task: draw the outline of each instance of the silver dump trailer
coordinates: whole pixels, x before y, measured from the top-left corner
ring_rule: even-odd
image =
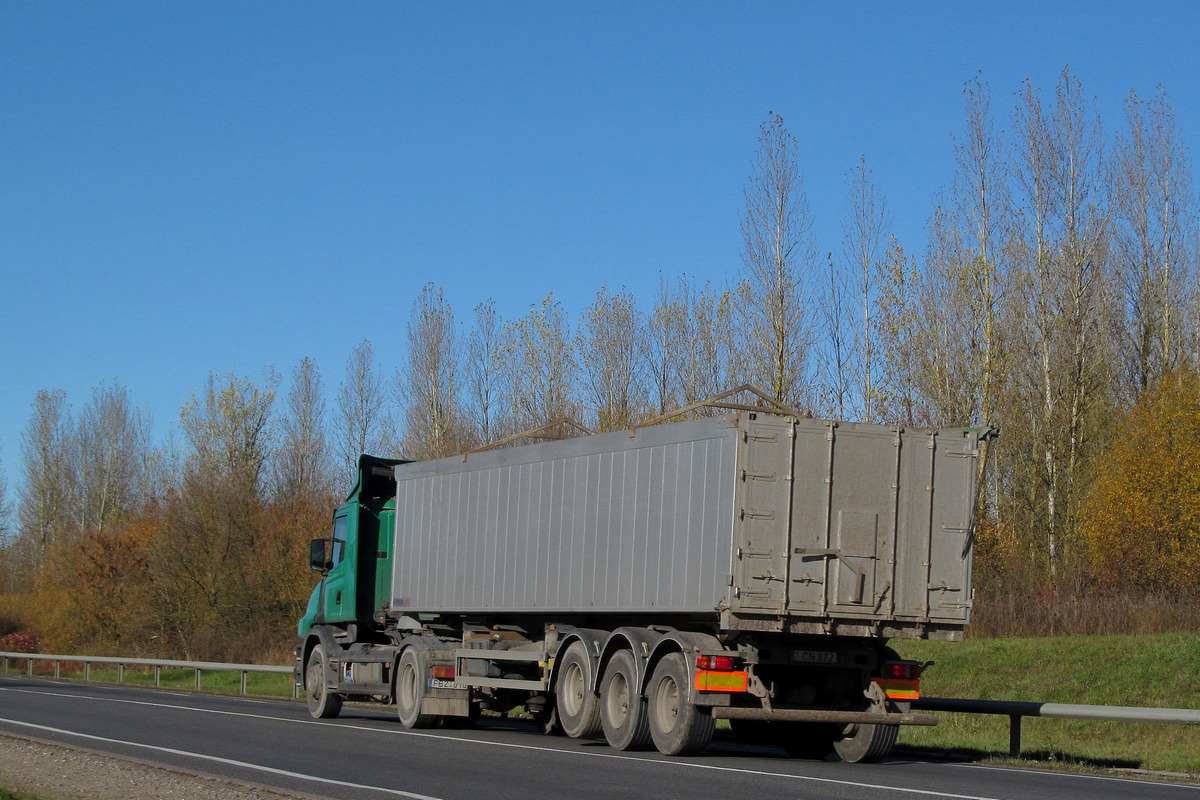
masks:
[[[900,724],[932,724],[932,717],[911,714],[908,704],[918,693],[920,665],[899,658],[886,644],[892,638],[959,639],[970,617],[972,526],[982,449],[993,429],[911,429],[810,419],[745,407],[733,413],[421,462],[390,462],[364,457],[359,484],[339,514],[356,518],[330,540],[314,542],[313,564],[326,574],[300,627],[296,666],[315,716],[335,714],[343,697],[367,696],[395,701],[402,724],[415,727],[523,706],[542,729],[578,737],[602,735],[621,750],[653,746],[668,754],[693,753],[708,745],[716,718],[729,718],[736,736],[782,746],[793,755],[821,757],[834,750],[847,761],[875,760],[888,753]],[[348,613],[330,605],[330,591],[347,592],[360,602]],[[336,581],[338,567],[349,562],[358,584]]]

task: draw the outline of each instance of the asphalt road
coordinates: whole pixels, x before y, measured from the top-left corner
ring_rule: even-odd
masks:
[[[297,793],[350,800],[395,797],[446,800],[528,800],[670,798],[693,800],[743,800],[747,798],[812,798],[844,800],[907,798],[968,798],[972,800],[1034,800],[1067,798],[1161,800],[1200,799],[1199,785],[892,758],[876,765],[791,760],[778,750],[717,742],[701,757],[669,758],[656,753],[620,753],[599,742],[542,736],[520,720],[485,720],[471,730],[407,731],[385,709],[349,708],[337,720],[313,721],[302,704],[109,687],[12,677],[0,679],[0,731],[154,763],[184,772],[215,775]]]

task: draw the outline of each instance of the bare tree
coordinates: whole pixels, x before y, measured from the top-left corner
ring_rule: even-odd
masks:
[[[4,469],[2,460],[0,460],[0,548],[6,547],[9,543],[13,532],[12,519],[12,504],[9,497],[7,475]],[[0,454],[2,454],[2,447],[0,447]]]
[[[489,300],[475,307],[474,316],[475,325],[468,338],[465,382],[468,396],[467,412],[472,430],[467,440],[473,444],[486,444],[496,439],[499,410],[498,405],[504,393],[505,377],[500,368],[498,361],[503,341],[503,327],[493,300]]]
[[[853,403],[852,395],[854,362],[857,355],[855,345],[855,331],[853,327],[849,280],[847,274],[839,270],[831,254],[828,255],[826,272],[818,294],[817,314],[821,322],[823,346],[817,350],[817,371],[820,394],[817,410],[820,414],[840,419],[848,419],[847,407]]]
[[[808,377],[812,322],[808,288],[814,269],[816,251],[811,232],[812,223],[799,169],[796,139],[787,130],[780,115],[775,115],[761,126],[759,146],[745,193],[746,207],[741,219],[744,305],[750,377],[779,401],[794,401],[803,390]]]
[[[509,377],[506,417],[508,432],[516,432],[540,426],[557,418],[574,416],[576,406],[572,393],[576,365],[568,323],[560,305],[551,294],[526,315],[505,326],[501,362]]]
[[[210,373],[201,393],[185,403],[180,415],[182,428],[191,449],[186,468],[189,479],[200,475],[227,484],[255,499],[260,497],[263,475],[271,453],[272,444],[270,426],[279,376],[269,369],[261,386],[231,373],[217,377]]]
[[[651,396],[650,402],[658,415],[680,406],[680,381],[681,369],[679,356],[687,322],[687,310],[679,295],[672,291],[671,281],[661,276],[653,312],[648,316],[646,332],[647,352],[647,366]],[[679,284],[686,297],[687,288],[686,279],[680,276]]]
[[[288,502],[302,499],[318,504],[333,494],[332,461],[327,439],[326,412],[322,380],[317,364],[306,356],[293,371],[291,386],[286,399],[285,412],[280,419],[278,445],[273,458],[273,494],[278,501]]]
[[[575,347],[580,363],[586,402],[592,409],[598,430],[613,430],[630,427],[646,410],[649,400],[649,392],[644,380],[648,350],[642,313],[637,310],[635,298],[627,291],[609,295],[607,287],[602,287],[592,304],[584,310],[577,334]]]
[[[352,352],[347,362],[345,381],[340,384],[337,398],[338,412],[335,418],[335,428],[337,439],[337,452],[345,475],[349,478],[356,474],[359,456],[365,453],[384,454],[392,450],[389,444],[393,437],[393,420],[387,409],[383,378],[376,368],[371,342],[364,340]]]
[[[930,425],[933,415],[930,407],[929,394],[923,387],[923,381],[930,372],[929,330],[922,302],[925,290],[923,277],[916,265],[893,236],[883,262],[878,282],[872,324],[879,355],[881,380],[876,391],[878,415],[883,421],[909,426]]]
[[[1038,92],[1026,81],[1015,119],[1018,141],[1016,175],[1021,194],[1021,237],[1016,243],[1020,267],[1016,365],[1013,376],[1023,384],[1017,391],[1026,403],[1030,452],[1039,454],[1027,485],[1034,489],[1025,506],[1042,509],[1028,524],[1041,531],[1052,576],[1062,560],[1062,543],[1071,536],[1084,466],[1097,449],[1114,354],[1110,340],[1112,305],[1107,269],[1109,223],[1102,168],[1103,143],[1099,119],[1090,109],[1078,80],[1064,69],[1052,114],[1043,110]]]
[[[684,313],[684,321],[679,357],[682,362],[681,380],[679,393],[681,402],[687,404],[710,397],[747,382],[747,368],[742,354],[737,351],[737,339],[734,332],[736,318],[739,313],[734,293],[707,283],[700,289],[682,279],[679,284],[679,296]]]
[[[429,283],[414,302],[408,325],[408,367],[397,376],[398,392],[405,402],[404,452],[407,457],[419,459],[435,458],[460,452],[465,439],[460,397],[462,376],[461,357],[453,313],[440,288]]]
[[[54,545],[64,541],[73,528],[70,518],[71,501],[74,495],[75,473],[71,451],[72,443],[70,411],[63,390],[39,390],[35,397],[32,414],[21,437],[23,476],[18,505],[18,530],[24,563],[31,569],[40,564]]]
[[[80,412],[76,437],[79,484],[76,511],[79,530],[90,533],[101,531],[120,520],[123,515],[137,505],[143,480],[142,473],[146,460],[145,452],[150,446],[150,414],[134,408],[125,388],[115,381],[112,386],[101,385],[93,390],[91,403]]]
[[[838,418],[856,417],[868,421],[876,420],[879,370],[875,344],[873,319],[876,290],[890,223],[885,202],[871,178],[864,155],[846,177],[847,197],[846,211],[842,221],[842,242],[840,262],[829,258],[829,273],[819,306],[826,338],[821,381],[833,400],[831,409]]]
[[[1131,402],[1143,391],[1158,384],[1164,374],[1180,366],[1197,329],[1192,315],[1182,313],[1195,289],[1195,246],[1197,238],[1191,162],[1175,130],[1175,113],[1162,90],[1148,103],[1132,92],[1126,102],[1126,130],[1117,137],[1112,165],[1114,192],[1114,268],[1123,303],[1122,345],[1126,402]]]

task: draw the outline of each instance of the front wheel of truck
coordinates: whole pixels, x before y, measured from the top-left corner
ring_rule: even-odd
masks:
[[[305,685],[307,705],[311,716],[316,719],[323,719],[336,717],[340,712],[343,702],[342,696],[329,692],[326,687],[325,674],[325,658],[322,648],[319,644],[311,652],[305,674]]]

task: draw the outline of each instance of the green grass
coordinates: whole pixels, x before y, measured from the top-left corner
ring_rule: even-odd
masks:
[[[40,800],[37,796],[16,792],[0,787],[0,800]]]
[[[935,662],[921,679],[922,696],[1083,704],[1200,709],[1200,632],[1157,635],[1064,637],[1036,639],[972,639],[960,643],[903,641],[891,643],[903,657]],[[1200,770],[1200,736],[1195,727],[1171,724],[1076,721],[1025,717],[1022,721],[1022,757],[1047,762],[1199,774]],[[899,745],[962,752],[975,756],[1008,758],[1009,720],[1005,716],[938,712],[940,724],[932,728],[906,727],[901,730]]]

